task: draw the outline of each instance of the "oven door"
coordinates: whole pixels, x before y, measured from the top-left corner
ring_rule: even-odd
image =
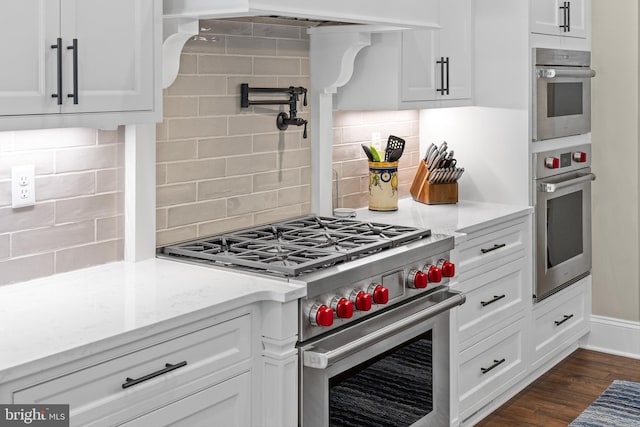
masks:
[[[534,98],[535,104],[533,110],[535,115],[533,140],[543,140],[566,136],[582,134],[590,132],[591,109],[590,105],[591,87],[590,80],[595,74],[592,70],[582,67],[537,67],[535,75],[536,91]]]
[[[444,288],[393,308],[363,322],[311,343],[303,343],[300,348],[301,365],[300,386],[300,424],[304,427],[340,426],[345,425],[370,426],[449,425],[449,310],[465,301],[464,295]]]
[[[577,171],[537,180],[536,223],[536,289],[534,298],[539,301],[570,284],[589,274],[591,266],[591,181],[596,179],[588,167]]]

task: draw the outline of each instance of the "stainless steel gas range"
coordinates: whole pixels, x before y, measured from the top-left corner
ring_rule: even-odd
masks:
[[[356,425],[410,425],[418,422],[439,425],[449,422],[449,310],[465,302],[465,296],[448,288],[449,279],[455,275],[455,265],[449,261],[449,253],[453,246],[453,237],[418,228],[311,215],[294,219],[196,240],[162,248],[160,256],[277,278],[306,285],[307,297],[300,299],[298,312],[300,389],[299,418],[301,426]]]

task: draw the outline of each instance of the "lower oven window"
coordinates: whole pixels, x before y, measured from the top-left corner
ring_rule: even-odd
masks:
[[[551,199],[547,201],[547,268],[551,268],[559,264],[583,253],[583,231],[582,212],[583,208],[582,191],[577,191],[563,196]]]
[[[429,331],[335,377],[330,379],[329,400],[330,426],[409,426],[427,415],[433,410],[432,331]]]

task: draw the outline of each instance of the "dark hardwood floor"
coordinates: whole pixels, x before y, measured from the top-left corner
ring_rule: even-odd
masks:
[[[549,427],[560,426],[565,427],[571,422],[585,409],[616,379],[640,382],[640,360],[626,358],[582,349],[579,349],[535,381],[477,425],[482,427],[495,426],[505,427],[518,426],[524,427],[539,426]]]

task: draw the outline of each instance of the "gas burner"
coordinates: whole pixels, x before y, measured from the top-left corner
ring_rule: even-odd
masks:
[[[163,248],[161,253],[202,262],[210,262],[214,264],[289,277],[293,277],[306,273],[333,266],[343,262],[368,256],[408,242],[430,236],[430,230],[384,224],[363,222],[351,219],[315,216],[311,215],[304,217],[238,231],[218,236],[214,236]]]

